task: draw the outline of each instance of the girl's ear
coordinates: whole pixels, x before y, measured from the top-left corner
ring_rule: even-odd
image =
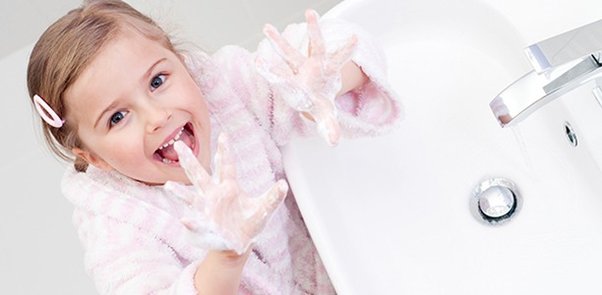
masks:
[[[92,165],[102,170],[110,171],[112,168],[108,163],[101,158],[90,152],[79,148],[72,148],[72,153],[77,156],[85,160],[87,163]]]

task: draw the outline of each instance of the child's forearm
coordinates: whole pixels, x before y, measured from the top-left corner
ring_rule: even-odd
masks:
[[[242,271],[248,257],[250,250],[243,254],[239,255],[232,251],[209,251],[204,260],[198,267],[194,276],[194,282],[197,292],[202,295],[221,294],[237,294],[239,287]]]
[[[368,81],[368,77],[366,75],[357,64],[352,61],[350,61],[345,64],[341,70],[342,88],[337,94],[337,96],[341,95],[352,90],[362,86],[362,85]]]

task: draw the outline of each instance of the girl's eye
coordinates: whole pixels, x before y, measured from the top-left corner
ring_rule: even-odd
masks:
[[[162,74],[158,74],[160,75],[157,75],[151,79],[150,84],[151,91],[154,91],[164,83],[166,79],[166,75]]]
[[[116,125],[123,119],[124,119],[127,113],[126,111],[120,111],[115,113],[110,117],[110,121],[109,123],[110,127],[112,127]]]

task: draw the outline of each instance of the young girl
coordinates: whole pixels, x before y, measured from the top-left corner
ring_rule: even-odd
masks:
[[[28,65],[28,89],[36,110],[43,120],[43,132],[51,149],[63,158],[75,163],[64,175],[61,189],[75,207],[73,220],[85,250],[85,265],[101,294],[330,294],[334,291],[306,229],[293,197],[288,191],[279,149],[294,135],[320,134],[333,146],[341,136],[375,135],[391,127],[400,115],[399,105],[388,85],[381,53],[365,34],[351,25],[335,21],[319,21],[314,11],[306,12],[307,24],[290,25],[281,36],[272,26],[265,25],[266,38],[254,54],[236,46],[227,46],[210,56],[202,52],[186,52],[175,47],[163,30],[151,20],[123,2],[106,0],[88,2],[64,16],[48,28],[35,45]]]

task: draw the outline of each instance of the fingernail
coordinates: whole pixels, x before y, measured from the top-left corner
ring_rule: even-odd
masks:
[[[319,17],[319,15],[315,10],[311,9],[307,9],[305,13],[306,17],[313,16],[317,18]]]
[[[278,186],[278,190],[279,189],[281,193],[285,193],[287,192],[289,188],[289,187],[285,180],[284,182],[283,180],[281,181],[280,182]]]
[[[331,147],[333,147],[337,145],[339,141],[340,137],[340,131],[334,126],[332,126],[330,130],[330,143]]]
[[[263,33],[267,35],[274,32],[277,32],[277,30],[273,25],[269,24],[265,24],[262,31],[263,31]]]
[[[174,143],[174,148],[178,154],[179,155],[183,153],[185,149],[186,145],[180,140],[179,140]]]
[[[194,221],[192,219],[188,218],[181,218],[180,221],[186,228],[192,231],[194,231],[196,230],[196,226],[194,225]]]
[[[332,147],[334,147],[338,145],[338,135],[332,135],[329,141],[329,145]]]

